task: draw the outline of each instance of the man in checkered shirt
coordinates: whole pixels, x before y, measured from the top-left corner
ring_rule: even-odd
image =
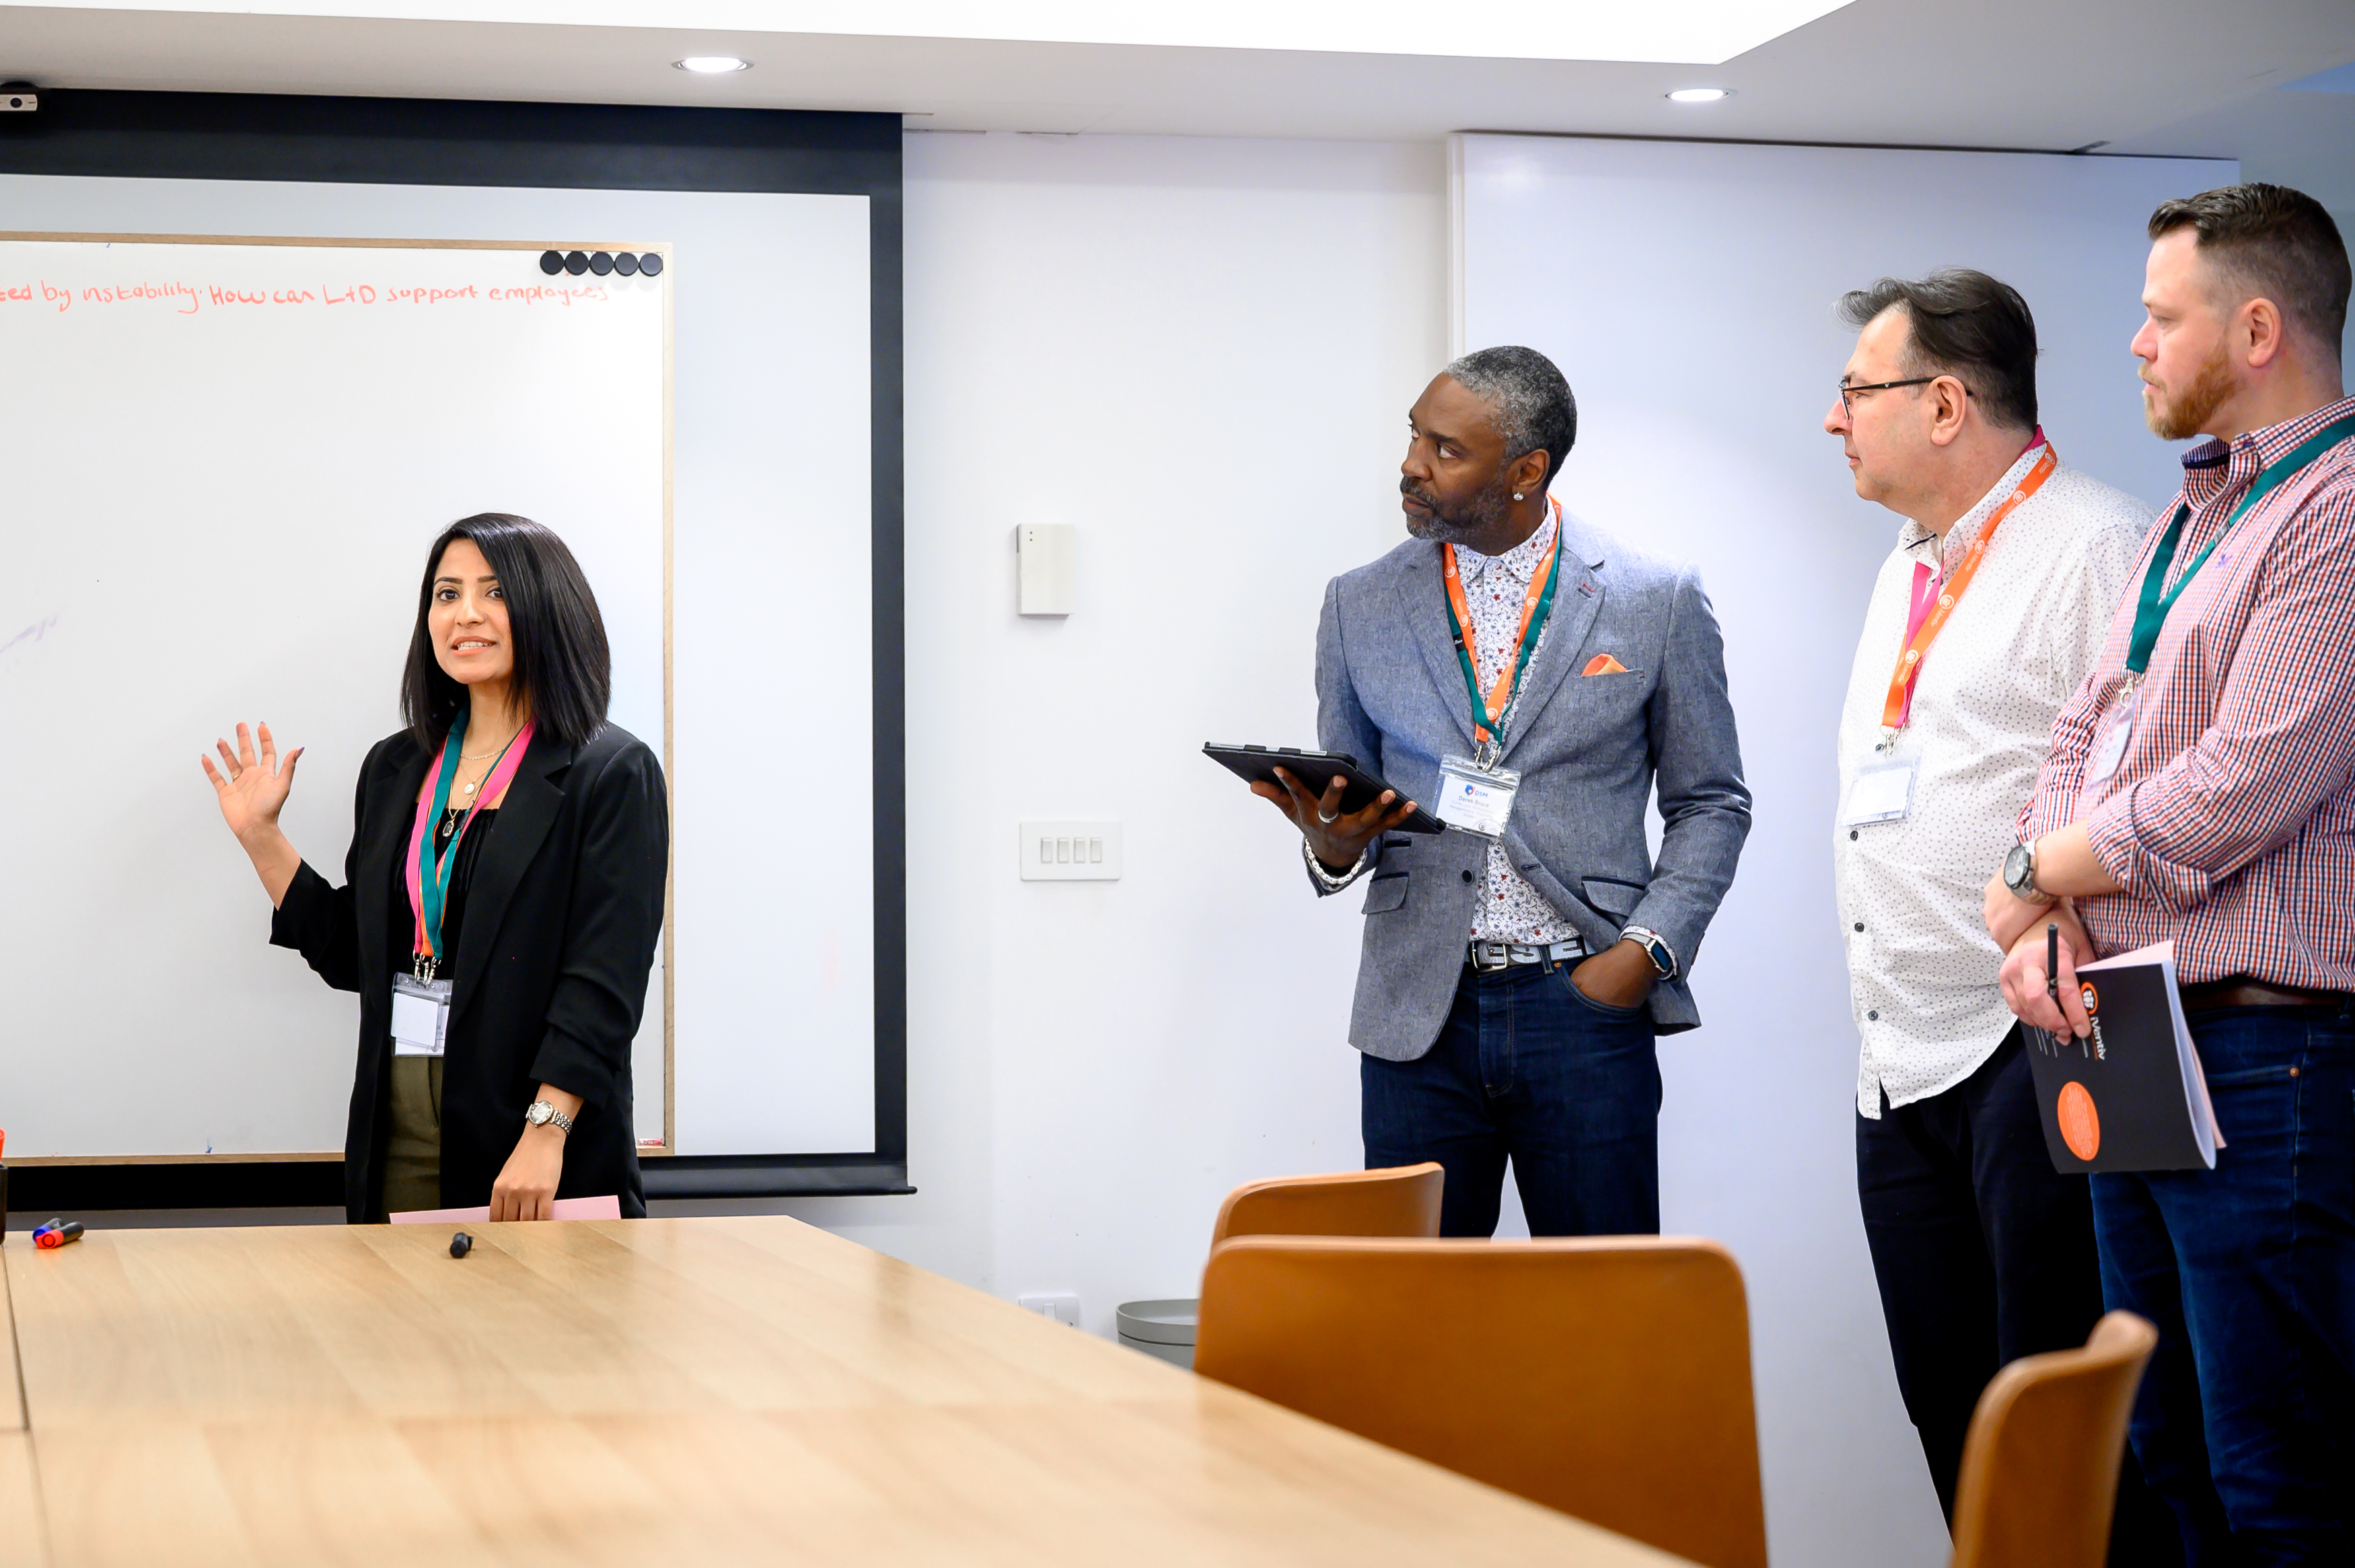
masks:
[[[2184,453],[2185,486],[2152,533],[2093,673],[2061,715],[2015,850],[1985,898],[2008,1003],[2027,1024],[2085,1036],[2091,1029],[2073,979],[2077,961],[2171,939],[2186,1012],[2223,1136],[2214,1169],[2092,1177],[2105,1302],[2153,1319],[2161,1334],[2130,1428],[2146,1475],[2177,1511],[2190,1563],[2355,1563],[2355,399],[2343,396],[2339,352],[2350,285],[2347,250],[2326,210],[2301,192],[2251,183],[2164,204],[2151,218],[2145,323],[2135,339],[2150,427],[2165,440],[2207,437]],[[2046,998],[2046,921],[2061,925],[2060,1008]]]

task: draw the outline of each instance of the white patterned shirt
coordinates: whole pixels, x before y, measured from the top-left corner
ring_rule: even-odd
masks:
[[[1525,542],[1493,558],[1459,546],[1455,553],[1466,605],[1471,616],[1475,662],[1483,694],[1488,693],[1518,652],[1517,637],[1528,588],[1538,567],[1552,555],[1560,527],[1558,512],[1550,509],[1546,522]],[[1575,937],[1575,927],[1517,872],[1499,839],[1489,845],[1486,861],[1487,877],[1469,932],[1471,939],[1544,946]],[[1550,612],[1536,636],[1540,649],[1553,620]],[[1508,729],[1516,715],[1508,710],[1503,717]],[[1468,692],[1455,698],[1470,706]]]
[[[1860,635],[1838,735],[1839,792],[1834,824],[1835,889],[1849,971],[1852,1015],[1861,1039],[1858,1111],[1877,1120],[1883,1093],[1893,1107],[1937,1095],[1966,1079],[1999,1044],[2014,1022],[1997,982],[2001,956],[1983,927],[1983,888],[2016,840],[2015,824],[2046,757],[2054,719],[2095,662],[2153,514],[2148,506],[2063,464],[2009,515],[1921,667],[1907,724],[1884,754],[1882,718],[1891,675],[1905,640],[1916,563],[1927,564],[1942,585],[1992,513],[2031,470],[2042,448],[2031,445],[1941,542],[1929,529],[1909,520],[1877,579]],[[1910,812],[1902,821],[1849,824],[1849,799],[1861,768],[1891,761],[1916,764]]]

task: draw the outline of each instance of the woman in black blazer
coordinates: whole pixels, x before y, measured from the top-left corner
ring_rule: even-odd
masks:
[[[667,851],[666,798],[660,765],[646,745],[608,723],[610,650],[593,595],[570,551],[553,532],[523,517],[486,513],[450,525],[430,551],[402,694],[407,728],[375,745],[362,765],[344,887],[330,886],[277,828],[301,749],[279,759],[267,725],[203,762],[227,821],[249,853],[275,906],[271,941],[298,949],[329,985],[360,993],[361,1022],[346,1153],[346,1216],[355,1224],[409,1208],[490,1205],[492,1220],[547,1218],[555,1198],[617,1194],[624,1215],[645,1213],[634,1128],[631,1058],[663,914]]]

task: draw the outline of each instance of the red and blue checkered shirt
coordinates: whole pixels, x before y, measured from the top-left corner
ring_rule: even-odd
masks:
[[[2153,526],[2096,665],[2055,722],[2051,750],[2019,823],[2023,839],[2083,821],[2094,854],[2123,892],[2076,902],[2092,939],[2106,954],[2172,938],[2179,980],[2190,984],[2240,975],[2291,988],[2355,991],[2355,440],[2337,444],[2243,515],[2169,612],[2140,683],[2134,726],[2121,761],[2106,783],[2087,784],[2088,761],[2106,715],[2122,699],[2137,593],[2163,525]],[[2220,532],[2262,468],[2355,408],[2348,397],[2304,417],[2186,452],[2184,489],[2161,516],[2190,504],[2173,568],[2179,573]]]

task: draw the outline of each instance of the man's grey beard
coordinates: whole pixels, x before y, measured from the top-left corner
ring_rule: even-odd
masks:
[[[2235,391],[2223,344],[2220,344],[2177,400],[2164,413],[2147,408],[2147,423],[2156,436],[2168,440],[2185,440],[2199,435],[2221,406]]]
[[[1408,530],[1412,537],[1443,543],[1465,544],[1473,536],[1489,529],[1508,514],[1510,503],[1502,482],[1479,493],[1461,509],[1452,514],[1444,511],[1435,503],[1435,498],[1401,487],[1401,492],[1432,507],[1431,515],[1418,519],[1410,514],[1406,519]]]

